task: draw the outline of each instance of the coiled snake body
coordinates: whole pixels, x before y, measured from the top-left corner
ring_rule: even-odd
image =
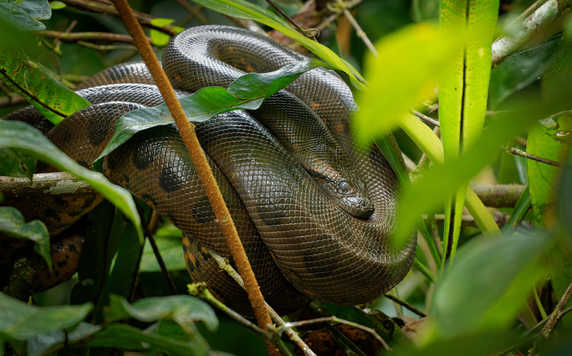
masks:
[[[399,251],[390,248],[388,235],[394,226],[396,177],[376,146],[365,152],[353,147],[348,128],[348,119],[355,106],[350,90],[335,73],[318,67],[302,75],[287,88],[266,100],[257,112],[235,111],[219,115],[196,126],[196,130],[234,220],[264,295],[269,303],[283,310],[295,308],[308,297],[339,303],[363,303],[392,288],[408,272],[415,249],[414,241]],[[210,288],[227,303],[238,305],[244,302],[244,293],[217,268],[205,249],[210,248],[225,256],[229,255],[218,225],[185,149],[175,128],[168,126],[138,134],[104,160],[104,172],[113,181],[124,186],[170,220],[184,232],[184,245],[189,273],[193,278],[207,280]],[[162,59],[165,71],[176,88],[189,92],[211,85],[226,86],[246,71],[265,72],[308,59],[276,44],[268,39],[244,30],[222,26],[202,26],[186,30],[173,39],[166,49]],[[111,136],[115,120],[128,111],[161,103],[161,98],[144,65],[137,63],[113,67],[93,77],[79,93],[94,104],[68,118],[49,132],[50,139],[76,160],[88,166],[97,157]]]

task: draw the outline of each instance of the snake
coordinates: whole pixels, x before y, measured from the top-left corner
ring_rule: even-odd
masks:
[[[196,124],[196,132],[235,224],[265,299],[279,310],[292,310],[312,299],[342,304],[366,303],[392,288],[405,277],[411,266],[416,247],[414,238],[398,249],[391,245],[391,235],[396,223],[398,181],[395,174],[376,144],[366,148],[355,146],[351,134],[350,117],[357,109],[352,92],[341,76],[332,70],[318,67],[303,73],[286,88],[264,100],[259,109],[230,111]],[[217,220],[176,127],[167,125],[140,132],[105,158],[102,165],[103,172],[111,181],[124,187],[182,230],[184,254],[188,272],[193,281],[205,281],[213,293],[225,302],[238,307],[247,303],[245,292],[216,265],[209,250],[226,257],[230,255]],[[311,59],[278,44],[263,36],[240,28],[218,25],[191,27],[174,37],[165,48],[161,59],[163,68],[180,98],[207,86],[227,86],[247,72],[269,72]],[[161,104],[163,99],[144,63],[134,62],[111,67],[97,74],[81,85],[77,93],[88,100],[92,105],[71,115],[46,134],[60,149],[83,165],[90,166],[113,136],[116,120],[130,111]],[[27,116],[40,115],[29,109]]]

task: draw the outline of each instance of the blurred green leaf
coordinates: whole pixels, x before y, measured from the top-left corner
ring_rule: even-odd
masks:
[[[182,237],[182,232],[172,224],[167,224],[158,229],[154,237],[156,243],[167,268],[169,271],[184,270],[186,267],[183,254],[181,235]],[[144,249],[140,267],[140,272],[161,272],[161,269],[157,261],[149,242],[147,241]]]
[[[560,37],[553,38],[537,46],[520,51],[511,55],[492,69],[489,90],[489,107],[493,109],[516,92],[525,88],[540,78],[549,66],[553,55],[560,42]]]
[[[51,7],[47,0],[4,0],[0,2],[0,17],[11,22],[20,29],[27,30],[43,30],[47,27],[38,20],[48,20],[51,16]]]
[[[439,0],[413,0],[411,6],[412,15],[413,19],[417,22],[428,21],[432,21],[437,22],[439,17],[439,9],[440,7]]]
[[[360,94],[358,98],[359,109],[353,119],[353,131],[358,143],[364,144],[379,136],[384,136],[399,126],[404,117],[414,108],[434,96],[438,80],[446,68],[452,64],[453,54],[461,48],[462,42],[462,35],[458,34],[454,37],[448,36],[435,26],[427,24],[419,24],[409,26],[393,34],[387,36],[375,45],[379,55],[378,57],[368,56],[366,60],[365,71],[369,84]]]
[[[569,146],[567,156],[560,179],[558,199],[558,217],[560,222],[567,233],[567,237],[569,238],[569,243],[572,243],[572,151]]]
[[[480,330],[502,330],[509,326],[529,295],[535,284],[548,272],[548,266],[540,261],[554,241],[549,235],[540,231],[530,232],[516,231],[493,238],[480,238],[463,245],[459,250],[457,257],[445,272],[442,278],[437,284],[431,309],[440,335],[447,337],[466,334]]]
[[[0,176],[25,177],[31,179],[35,171],[37,160],[31,156],[13,149],[2,149],[0,152]]]
[[[15,121],[6,121],[0,120],[0,149],[7,148],[14,148],[28,153],[53,166],[66,171],[76,177],[85,181],[119,208],[131,221],[134,225],[138,233],[140,240],[143,241],[143,236],[140,224],[140,219],[134,202],[130,193],[124,189],[109,182],[102,174],[88,170],[78,164],[62,152],[54,145],[38,130],[24,123]]]
[[[459,157],[442,165],[438,164],[426,171],[423,176],[410,185],[403,187],[398,206],[398,225],[395,233],[394,240],[397,245],[404,243],[414,228],[418,219],[421,214],[433,211],[441,206],[460,187],[468,183],[482,168],[491,163],[491,158],[496,156],[500,147],[516,135],[522,133],[538,119],[544,115],[544,106],[537,100],[533,101],[529,100],[521,100],[512,110],[497,116],[490,120],[489,124],[480,137],[472,146],[467,148]]]
[[[131,317],[144,322],[151,322],[164,319],[173,321],[180,325],[185,331],[189,331],[189,326],[196,321],[203,321],[209,330],[214,331],[218,326],[218,320],[214,312],[210,306],[204,302],[192,296],[179,295],[160,297],[154,297],[142,299],[130,304],[123,298],[118,296],[112,295],[110,308],[106,312],[106,320],[109,322],[125,319]]]
[[[323,64],[320,60],[310,60],[291,65],[285,66],[276,71],[264,73],[248,73],[235,80],[227,89],[218,86],[204,87],[191,95],[181,98],[180,102],[190,122],[200,122],[205,121],[218,114],[238,109],[255,110],[259,108],[264,99],[272,95],[285,87],[305,72]],[[138,132],[158,126],[173,124],[173,119],[165,103],[157,106],[131,111],[120,118],[117,123],[115,132],[109,143],[98,158],[96,162],[110,153]]]
[[[154,29],[151,29],[150,32],[151,43],[156,46],[162,47],[168,44],[169,40],[170,40],[170,36],[164,33]],[[150,23],[155,26],[161,27],[169,25],[174,22],[174,19],[164,18],[153,18]]]
[[[27,101],[31,104],[47,118],[51,122],[56,125],[65,118],[77,111],[90,105],[90,103],[69,89],[50,74],[44,66],[27,58],[19,49],[0,50],[0,76],[5,84],[25,97]]]
[[[572,110],[572,103],[568,94],[572,92],[572,41],[568,40],[562,40],[559,47],[553,56],[551,66],[546,71],[542,79],[542,98],[550,104],[553,113],[566,110]]]
[[[34,249],[46,262],[47,266],[51,269],[50,238],[48,231],[44,223],[39,220],[35,220],[25,223],[24,217],[22,215],[18,210],[12,207],[0,207],[0,234],[13,238],[32,240],[35,244]]]
[[[67,329],[77,324],[85,318],[92,308],[91,303],[74,306],[63,306],[45,307],[41,308],[33,306],[12,298],[0,292],[0,339],[9,340],[18,340],[23,341],[34,337],[38,334]]]
[[[568,136],[572,135],[572,111],[568,111],[559,113],[549,118],[543,120],[530,131],[527,140],[527,153],[539,157],[549,159],[553,161],[559,161],[567,144],[559,140],[563,133],[567,133]],[[535,223],[542,225],[544,215],[554,204],[554,188],[560,169],[548,164],[529,159],[527,162],[529,185]]]
[[[94,347],[113,347],[125,350],[131,350],[146,351],[153,350],[163,352],[172,355],[188,356],[191,355],[207,355],[209,351],[208,345],[198,334],[189,341],[183,341],[170,337],[158,335],[154,333],[140,330],[134,327],[123,324],[111,324],[103,330],[95,335],[88,341],[88,345]]]
[[[294,40],[331,66],[335,69],[345,72],[357,86],[363,79],[357,70],[344,60],[335,54],[332,50],[316,41],[310,39],[300,33],[294,29],[283,19],[272,12],[262,8],[254,4],[244,0],[192,0],[205,7],[232,17],[255,20],[273,28],[288,37]]]

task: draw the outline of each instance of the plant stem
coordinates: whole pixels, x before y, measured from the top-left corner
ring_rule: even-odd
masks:
[[[210,203],[224,235],[230,252],[245,283],[246,291],[259,326],[265,330],[273,324],[266,309],[264,300],[231,216],[223,198],[195,132],[194,127],[187,118],[170,82],[161,67],[141,27],[126,0],[115,0],[114,3],[122,20],[135,42],[137,48],[153,77],[178,128],[183,141],[198,174]],[[276,354],[274,345],[267,342],[268,354]]]

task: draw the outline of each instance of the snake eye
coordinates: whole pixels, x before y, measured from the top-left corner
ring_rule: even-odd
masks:
[[[338,184],[338,188],[341,193],[345,194],[349,193],[350,189],[350,185],[346,181],[342,181]]]

